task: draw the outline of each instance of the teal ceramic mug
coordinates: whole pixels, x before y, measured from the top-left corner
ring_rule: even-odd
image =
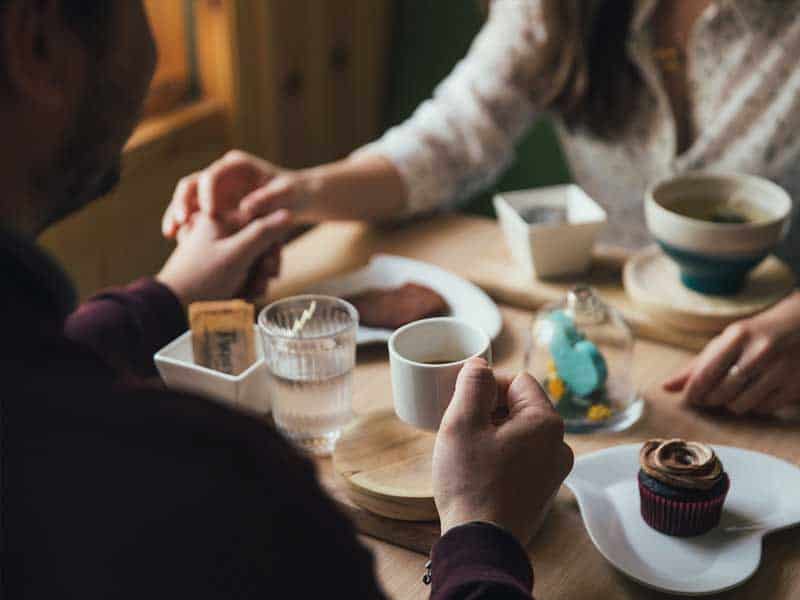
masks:
[[[645,215],[649,230],[662,249],[679,266],[681,279],[685,286],[700,293],[716,295],[734,295],[743,288],[749,272],[761,263],[774,249],[786,233],[790,220],[792,201],[786,191],[766,179],[746,174],[692,172],[655,183],[645,195]]]

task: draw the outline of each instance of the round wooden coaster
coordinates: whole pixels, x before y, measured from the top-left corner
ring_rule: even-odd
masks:
[[[694,332],[717,333],[733,322],[765,310],[789,294],[794,289],[794,277],[790,269],[778,258],[770,256],[750,274],[744,289],[734,296],[716,296],[700,294],[685,287],[681,282],[677,265],[657,247],[652,246],[637,254],[628,261],[624,270],[624,285],[629,296],[647,313],[656,320],[675,328]]]
[[[435,434],[417,429],[400,421],[393,411],[381,411],[359,418],[344,431],[337,442],[333,455],[333,467],[344,482],[349,496],[358,505],[374,513],[394,519],[410,521],[436,520],[438,516],[434,503],[432,485],[432,456]]]

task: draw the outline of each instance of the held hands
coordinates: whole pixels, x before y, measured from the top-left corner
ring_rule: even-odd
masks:
[[[195,301],[254,297],[263,293],[270,278],[278,274],[280,263],[280,243],[291,226],[291,219],[288,211],[280,210],[265,217],[255,219],[240,229],[233,229],[200,213],[195,214],[189,222],[181,228],[177,247],[156,278],[169,287],[185,306]]]
[[[750,413],[769,414],[793,404],[800,404],[800,293],[796,293],[771,309],[755,317],[735,323],[708,344],[701,354],[682,371],[664,384],[664,390],[671,392],[684,392],[686,401],[698,406],[723,408],[740,415]]]
[[[459,375],[453,399],[445,414],[435,442],[433,461],[434,496],[441,520],[442,534],[455,527],[474,521],[492,522],[512,533],[523,545],[527,544],[543,518],[548,504],[573,466],[573,453],[563,440],[564,424],[535,380],[526,373],[512,379],[496,379],[488,364],[481,359],[473,359],[466,364]],[[495,416],[498,408],[506,408],[509,416],[499,419]]]
[[[306,179],[298,172],[288,171],[241,151],[231,151],[204,170],[191,174],[180,181],[162,221],[162,232],[166,238],[175,239],[182,227],[188,224],[196,213],[201,213],[222,223],[235,231],[256,219],[282,209],[290,209],[295,217],[306,208],[311,196]]]

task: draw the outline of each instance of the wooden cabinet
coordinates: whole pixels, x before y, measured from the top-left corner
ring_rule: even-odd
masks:
[[[235,58],[239,74],[240,139],[242,146],[286,166],[297,167],[312,165],[342,157],[380,133],[388,78],[388,60],[393,11],[392,0],[243,0],[236,5],[240,34]]]

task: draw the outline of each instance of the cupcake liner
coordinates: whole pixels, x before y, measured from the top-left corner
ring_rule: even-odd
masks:
[[[659,495],[645,486],[640,480],[639,487],[641,502],[641,514],[646,523],[656,530],[671,536],[686,537],[700,535],[709,531],[718,525],[721,517],[723,504],[730,486],[730,480],[725,476],[725,484],[718,496],[710,499],[698,500],[691,500],[669,499]]]

